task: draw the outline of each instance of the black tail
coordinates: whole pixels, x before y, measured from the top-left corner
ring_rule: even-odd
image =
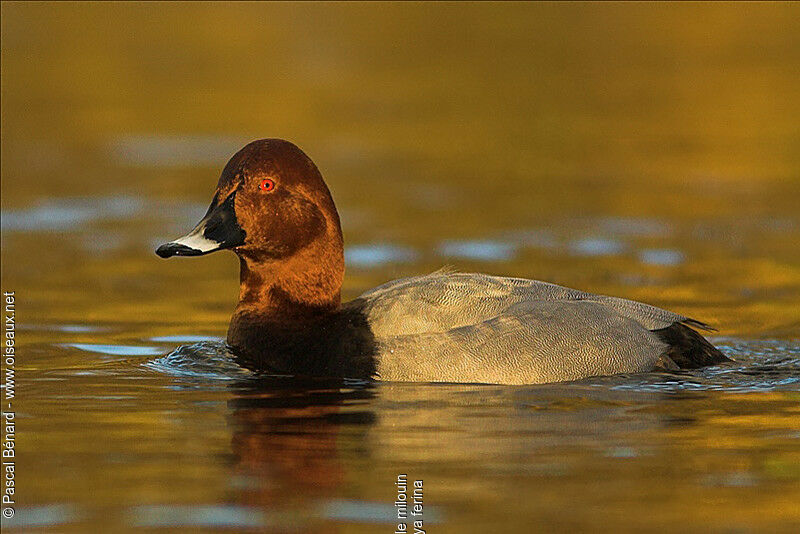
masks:
[[[665,355],[680,368],[689,369],[697,368],[732,361],[696,331],[682,323],[677,322],[664,329],[652,330],[669,347]]]

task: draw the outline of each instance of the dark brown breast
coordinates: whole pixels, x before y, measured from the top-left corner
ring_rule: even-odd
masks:
[[[358,378],[370,378],[375,376],[378,351],[377,343],[362,312],[357,305],[350,305],[331,312],[308,316],[301,320],[285,321],[266,320],[257,314],[240,313],[233,317],[228,334],[228,343],[238,358],[240,364],[256,372],[280,374]]]

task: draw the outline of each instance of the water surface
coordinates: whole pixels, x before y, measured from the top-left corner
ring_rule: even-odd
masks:
[[[393,532],[397,475],[424,481],[424,520],[428,532],[585,531],[792,532],[800,528],[800,103],[800,13],[795,5],[453,5],[59,4],[2,4],[2,288],[17,294],[17,507],[6,531],[170,531]],[[442,268],[533,278],[653,303],[708,322],[719,330],[710,337],[736,363],[697,371],[598,378],[569,384],[526,386],[373,383],[254,376],[236,366],[220,347],[237,294],[237,260],[229,253],[164,261],[152,254],[157,244],[182,234],[203,215],[225,160],[248,140],[271,135],[294,140],[320,165],[340,210],[347,247],[346,299],[393,278]]]

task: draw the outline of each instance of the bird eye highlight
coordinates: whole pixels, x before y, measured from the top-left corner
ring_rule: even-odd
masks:
[[[271,179],[267,178],[261,181],[259,187],[262,191],[268,192],[273,190],[275,186],[275,182]]]

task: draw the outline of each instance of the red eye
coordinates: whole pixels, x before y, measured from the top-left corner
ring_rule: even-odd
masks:
[[[267,178],[262,180],[259,187],[261,190],[266,192],[270,191],[274,189],[275,185],[274,181],[271,179]]]

